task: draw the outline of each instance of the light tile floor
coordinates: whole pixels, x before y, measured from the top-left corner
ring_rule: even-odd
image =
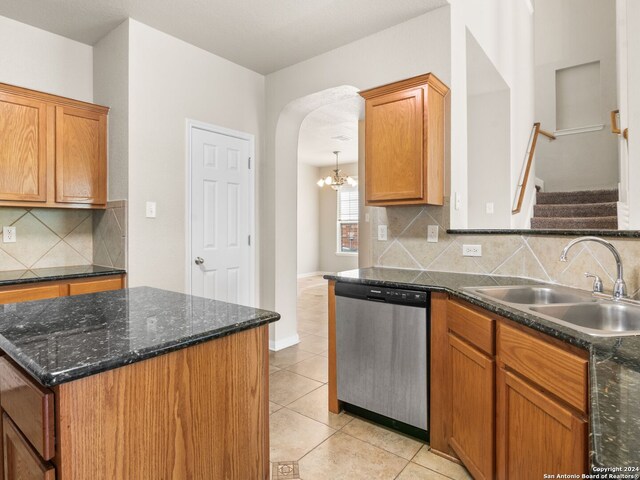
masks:
[[[318,276],[298,280],[298,326],[301,339],[298,345],[270,354],[270,438],[272,462],[299,461],[300,479],[305,480],[387,480],[448,480],[464,480],[472,478],[464,468],[430,452],[429,446],[417,440],[345,413],[335,415],[327,411],[327,336],[327,282]]]

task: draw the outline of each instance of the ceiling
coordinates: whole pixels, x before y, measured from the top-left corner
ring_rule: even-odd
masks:
[[[395,2],[386,0],[116,0],[3,0],[0,4],[0,15],[5,16],[84,43],[92,45],[128,17],[132,18],[260,73],[267,74],[387,28],[447,4],[447,0],[403,0]]]
[[[354,163],[358,161],[358,120],[363,117],[364,101],[360,96],[354,93],[353,97],[318,108],[309,114],[301,124],[298,143],[298,162],[318,166],[335,166],[335,156],[332,151],[340,151],[339,158],[340,164]]]

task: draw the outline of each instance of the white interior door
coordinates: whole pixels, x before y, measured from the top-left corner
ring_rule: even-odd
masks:
[[[251,240],[252,224],[252,185],[250,167],[250,140],[193,127],[191,127],[191,294],[198,296],[247,305],[252,304],[252,277],[253,273]]]

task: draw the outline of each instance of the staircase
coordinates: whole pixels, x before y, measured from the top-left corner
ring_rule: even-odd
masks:
[[[617,203],[619,196],[617,188],[609,190],[594,190],[567,192],[537,192],[533,218],[531,222],[531,229],[561,229],[614,230],[618,228]]]

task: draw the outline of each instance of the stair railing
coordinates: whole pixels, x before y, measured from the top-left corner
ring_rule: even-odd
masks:
[[[516,189],[513,207],[512,214],[520,213],[525,195],[532,164],[533,162],[538,137],[540,134],[545,136],[551,140],[555,140],[556,136],[540,127],[540,122],[535,122],[532,127],[527,148],[523,162],[518,184]]]

